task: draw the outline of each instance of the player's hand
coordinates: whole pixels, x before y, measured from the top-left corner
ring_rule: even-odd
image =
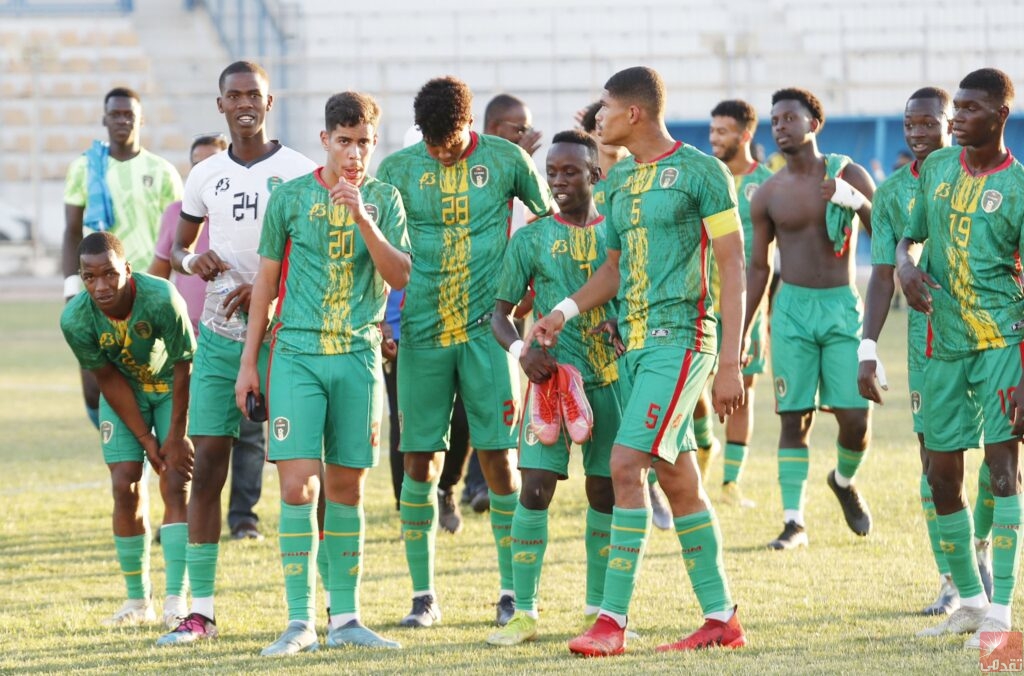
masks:
[[[826,201],[834,203],[838,205],[856,210],[863,206],[867,199],[862,193],[840,177],[825,179],[820,186],[822,198]]]
[[[166,469],[166,463],[160,452],[160,446],[154,434],[148,433],[138,439],[144,450],[155,472],[159,475]]]
[[[740,360],[741,369],[747,367],[752,363],[754,356],[751,350],[751,346],[752,342],[750,336],[745,333],[744,334],[741,341]]]
[[[333,204],[347,207],[355,222],[363,225],[373,222],[364,206],[359,187],[351,183],[342,175],[337,184],[331,188],[329,192]]]
[[[526,347],[520,356],[520,365],[531,382],[540,384],[548,380],[558,372],[558,364],[554,357],[548,353],[546,349],[540,348]]]
[[[239,369],[235,387],[236,405],[242,413],[248,418],[246,400],[249,392],[256,394],[260,394],[260,380],[259,375],[255,366],[249,366],[242,364]]]
[[[186,479],[191,479],[194,466],[194,458],[195,454],[194,447],[188,436],[177,439],[166,439],[160,451],[168,467],[177,472]]]
[[[542,146],[542,132],[532,128],[523,133],[517,142],[519,146],[525,150],[531,156]]]
[[[382,334],[381,351],[383,359],[387,361],[396,361],[398,346],[393,337],[393,328],[386,321],[380,323],[380,329]]]
[[[252,288],[252,284],[241,284],[226,295],[222,304],[225,309],[225,319],[230,319],[235,312],[240,310],[248,314],[251,298]]]
[[[609,344],[613,346],[616,358],[620,357],[625,353],[626,349],[618,329],[617,318],[610,318],[601,322],[590,331],[591,335],[598,335],[605,334],[605,339]]]
[[[745,396],[745,390],[739,365],[738,363],[732,366],[720,364],[712,384],[712,401],[713,407],[721,422],[725,422],[725,417],[731,415],[744,404]]]
[[[877,346],[874,340],[863,339],[858,349],[858,388],[861,396],[879,404],[883,403],[877,384],[883,391],[888,389],[885,371],[882,363],[877,354]]]
[[[219,255],[212,249],[197,255],[190,263],[190,268],[193,274],[198,276],[208,282],[212,281],[220,273],[231,269],[230,265],[221,259]]]
[[[932,296],[929,288],[940,289],[940,285],[929,275],[917,266],[908,263],[899,267],[897,272],[900,285],[909,306],[913,309],[926,314],[932,314]]]
[[[532,345],[535,341],[542,347],[554,347],[557,343],[558,335],[564,327],[565,322],[565,318],[561,311],[557,310],[551,312],[547,315],[537,320],[531,327],[524,340],[525,345]]]

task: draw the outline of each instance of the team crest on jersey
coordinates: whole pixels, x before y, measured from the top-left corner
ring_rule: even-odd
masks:
[[[659,184],[661,188],[666,189],[674,185],[678,178],[679,174],[677,169],[670,167],[664,169],[661,173],[659,179]]]
[[[153,187],[154,181],[154,176],[146,174],[142,176],[142,182],[144,187],[149,188]]]
[[[783,398],[786,395],[788,388],[786,380],[782,377],[777,377],[774,382],[774,385],[776,394],[779,398]]]
[[[112,333],[105,332],[100,335],[99,339],[99,343],[100,347],[107,348],[112,347],[115,343],[115,339]]]
[[[113,432],[113,424],[109,421],[103,421],[100,426],[100,428],[102,443],[105,444],[109,442],[112,436]]]
[[[487,183],[489,179],[489,171],[484,165],[475,165],[470,170],[470,179],[474,186],[478,188],[483,188]]]
[[[982,196],[981,203],[982,209],[987,213],[993,213],[999,208],[1003,200],[1003,196],[1000,192],[991,189],[984,192]]]
[[[912,413],[916,414],[919,413],[921,409],[921,395],[919,391],[912,391],[910,396]]]
[[[419,180],[419,186],[421,190],[426,186],[432,186],[436,185],[436,176],[434,172],[425,172]]]
[[[275,189],[284,183],[284,178],[277,176],[272,176],[267,179],[267,190],[269,194]]]
[[[744,187],[743,192],[745,199],[749,202],[760,185],[756,183],[747,183]]]
[[[224,177],[219,179],[215,186],[214,194],[217,195],[230,189],[230,180],[228,177]]]
[[[143,339],[149,339],[152,335],[152,327],[147,321],[138,321],[133,327],[133,329],[138,336]]]
[[[288,436],[290,432],[290,420],[284,417],[278,417],[274,419],[272,427],[274,436],[278,441],[284,441]]]
[[[379,210],[377,206],[373,204],[365,204],[364,207],[371,221],[377,223],[379,215]]]

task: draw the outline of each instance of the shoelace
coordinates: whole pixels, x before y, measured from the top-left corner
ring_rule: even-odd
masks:
[[[182,622],[177,631],[182,632],[205,633],[206,629],[206,624],[203,619],[195,615],[191,615]]]
[[[560,393],[567,420],[575,420],[581,417],[580,410],[578,406],[576,397],[571,395],[571,379],[567,376],[560,380],[560,387],[562,384],[561,380],[564,380],[564,388],[562,388]]]
[[[536,387],[536,399],[540,416],[542,422],[547,423],[555,422],[558,412],[560,393],[553,378],[544,383]]]

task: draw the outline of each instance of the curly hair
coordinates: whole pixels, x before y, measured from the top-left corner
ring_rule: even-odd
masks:
[[[994,100],[1003,105],[1008,105],[1014,100],[1015,94],[1013,82],[1005,72],[994,68],[983,68],[972,72],[963,78],[959,84],[959,89],[972,89],[984,91]]]
[[[812,93],[806,89],[798,88],[785,88],[775,92],[772,97],[772,104],[773,106],[780,101],[792,100],[801,103],[811,115],[815,119],[822,125],[825,123],[825,115],[823,107],[819,99]]]
[[[751,104],[745,101],[738,99],[720,101],[712,110],[710,114],[713,117],[729,117],[734,119],[740,129],[753,132],[756,129],[758,120],[757,112]]]
[[[458,78],[448,76],[430,80],[420,89],[414,100],[414,121],[419,128],[426,143],[433,146],[450,146],[456,143],[461,130],[472,122],[472,93],[468,85]]]

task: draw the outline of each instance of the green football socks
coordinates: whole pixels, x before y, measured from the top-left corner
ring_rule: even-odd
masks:
[[[806,485],[809,469],[809,450],[805,447],[798,448],[779,448],[778,453],[779,480],[784,510],[803,511]]]
[[[695,439],[699,448],[706,448],[712,445],[713,439],[711,417],[709,414],[699,418],[694,417],[692,421]]]
[[[973,517],[974,521],[974,534],[977,539],[988,539],[992,531],[994,514],[995,500],[991,491],[990,482],[990,471],[987,463],[983,461],[979,468],[977,492],[977,497],[974,507]]]
[[[723,483],[739,482],[744,464],[748,453],[748,448],[746,444],[731,442],[727,442],[724,451],[724,460]]]
[[[995,503],[991,534],[992,533],[993,603],[1007,606],[1011,604],[1019,570],[1021,545],[1019,532],[1022,519],[1022,505],[1021,494],[1005,497],[994,497]]]
[[[932,493],[926,475],[922,474],[920,480],[920,497],[930,543],[933,555],[938,571],[942,575],[949,575],[949,565],[940,543],[940,536],[936,512],[934,506]]]
[[[976,563],[974,546],[972,540],[972,525],[970,511],[966,508],[949,515],[937,515],[936,519],[941,537],[941,547],[946,557],[953,580],[959,591],[962,599],[984,594]]]
[[[717,520],[709,510],[674,518],[674,522],[677,536],[682,548],[682,556],[695,594],[705,616],[710,613],[730,610],[733,606],[725,575],[721,547],[721,534]]]
[[[149,571],[149,562],[150,546],[148,534],[125,537],[114,536],[115,547],[121,570],[125,580],[128,599],[150,599],[151,593]]]
[[[490,522],[497,550],[497,556],[500,579],[500,590],[512,590],[514,586],[511,541],[511,535],[513,520],[519,499],[519,491],[506,495],[498,495],[489,490],[490,502]]]
[[[362,505],[350,506],[328,500],[326,504],[325,529],[323,546],[327,553],[329,576],[327,587],[330,592],[332,615],[347,613],[357,613],[359,608],[359,585],[361,578],[361,562],[364,543],[364,513]]]
[[[165,565],[165,595],[184,597],[186,592],[186,552],[188,536],[188,528],[187,523],[175,523],[161,526],[160,531],[160,539]]]
[[[622,615],[627,615],[647,540],[651,521],[651,510],[646,508],[636,509],[626,509],[615,507],[613,511],[611,529],[611,538],[603,600],[600,608]]]
[[[313,622],[315,613],[315,581],[316,575],[315,556],[319,543],[316,520],[316,504],[290,505],[282,501],[279,531],[282,568],[284,573],[285,591],[289,614],[289,621],[299,620]]]
[[[585,606],[599,608],[603,599],[608,560],[612,515],[599,512],[588,507],[586,519],[585,546],[586,552],[586,591]],[[648,473],[654,476],[654,471]]]
[[[406,474],[403,480],[400,498],[400,516],[407,563],[411,577],[414,593],[433,590],[434,574],[434,559],[438,508],[437,504],[436,483],[418,482]]]
[[[544,556],[548,539],[548,510],[532,510],[525,507],[520,503],[516,507],[511,529],[511,544],[512,566],[514,577],[515,604],[516,610],[537,611],[537,597]]]
[[[837,464],[836,468],[837,474],[849,480],[854,479],[859,468],[867,455],[867,449],[859,452],[847,449],[837,443],[836,445],[837,453]]]

